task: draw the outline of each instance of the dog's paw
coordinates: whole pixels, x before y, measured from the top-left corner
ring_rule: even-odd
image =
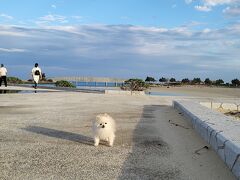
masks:
[[[95,137],[94,141],[94,145],[95,147],[99,145],[99,143],[100,139],[96,137]]]

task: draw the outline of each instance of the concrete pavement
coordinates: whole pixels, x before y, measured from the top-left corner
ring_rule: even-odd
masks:
[[[53,93],[31,94],[8,94],[0,95],[0,179],[212,179],[235,179],[232,174],[211,148],[207,149],[201,148],[208,145],[197,134],[180,113],[171,107],[171,99],[166,97],[133,96],[117,95],[90,94],[75,92],[55,92]],[[112,148],[102,144],[98,147],[93,147],[93,141],[91,137],[91,121],[98,113],[106,112],[114,117],[117,123],[117,131],[115,144]]]

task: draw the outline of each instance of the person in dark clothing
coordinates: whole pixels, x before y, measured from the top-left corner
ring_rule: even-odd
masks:
[[[1,64],[0,73],[0,87],[2,85],[2,81],[4,81],[5,87],[7,87],[7,79],[6,74],[7,76],[7,69],[3,66],[5,65]]]

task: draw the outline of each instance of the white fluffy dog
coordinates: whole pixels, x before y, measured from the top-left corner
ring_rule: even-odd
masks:
[[[115,137],[115,130],[116,132],[115,126],[115,122],[113,118],[109,115],[106,113],[102,114],[100,114],[96,116],[96,118],[93,122],[93,127],[92,125],[93,130],[94,146],[98,146],[100,141],[100,140],[104,140],[108,142],[109,144],[109,146],[113,146],[114,141]]]

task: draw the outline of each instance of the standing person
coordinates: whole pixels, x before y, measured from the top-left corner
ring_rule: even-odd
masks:
[[[37,89],[37,85],[39,81],[42,77],[42,73],[40,68],[38,67],[38,63],[35,63],[35,66],[32,70],[32,75],[34,82],[35,85],[33,86],[36,90]]]
[[[5,87],[7,87],[7,79],[6,74],[7,76],[7,69],[3,66],[5,65],[1,64],[0,73],[0,87],[2,85],[2,81],[4,81]]]

